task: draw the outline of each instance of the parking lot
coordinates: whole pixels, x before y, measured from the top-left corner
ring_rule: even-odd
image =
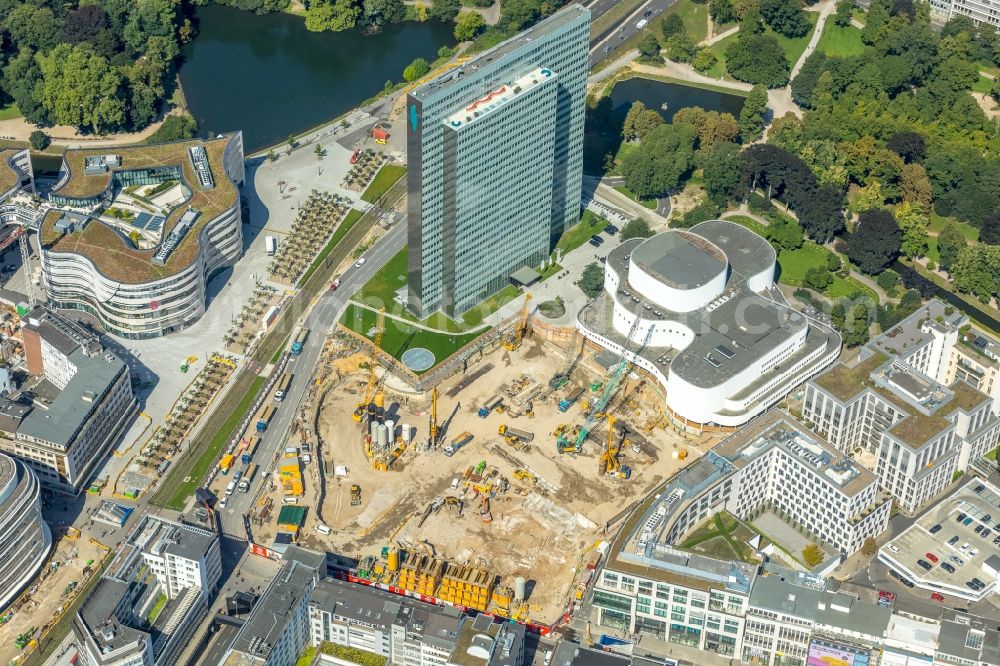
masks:
[[[984,597],[997,588],[997,578],[1000,567],[1000,489],[973,478],[953,494],[925,514],[910,527],[880,549],[878,558],[900,576],[929,591],[975,601]]]

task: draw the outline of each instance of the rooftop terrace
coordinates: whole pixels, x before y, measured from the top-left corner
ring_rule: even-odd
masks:
[[[173,165],[181,168],[181,178],[189,196],[185,202],[170,212],[163,226],[164,243],[189,209],[197,210],[201,215],[161,265],[152,261],[160,248],[141,250],[135,248],[125,237],[103,223],[91,222],[81,231],[68,234],[61,233],[55,226],[61,214],[58,210],[49,211],[43,219],[41,227],[41,241],[48,251],[79,254],[91,260],[99,271],[110,279],[127,284],[136,284],[164,278],[177,273],[191,265],[199,251],[199,234],[204,226],[239,202],[239,190],[224,172],[223,157],[227,145],[238,136],[232,135],[206,141],[186,141],[155,145],[68,151],[63,158],[67,175],[54,193],[64,197],[85,199],[101,195],[110,189],[114,172]],[[85,173],[86,158],[101,157],[112,154],[122,157],[119,167],[109,167],[99,173]],[[208,160],[211,187],[202,187],[204,172],[196,169],[189,148],[203,146]]]
[[[516,98],[528,93],[536,87],[550,81],[555,81],[556,77],[552,70],[545,68],[537,68],[512,82],[500,86],[461,108],[444,120],[446,126],[452,128],[459,128],[470,124],[490,114]]]
[[[4,194],[11,188],[19,182],[20,174],[9,164],[9,160],[21,151],[17,149],[4,149],[0,151],[0,194]]]

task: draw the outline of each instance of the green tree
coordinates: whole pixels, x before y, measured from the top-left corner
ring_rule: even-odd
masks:
[[[682,108],[675,113],[672,122],[677,123],[688,123],[696,128],[699,138],[699,148],[707,149],[717,142],[735,141],[739,134],[739,127],[735,118],[729,113],[719,113],[715,111],[706,111],[699,106]]]
[[[81,43],[76,45],[60,44],[47,55],[38,54],[37,58],[43,79],[42,85],[37,87],[35,93],[56,123],[69,125],[97,132],[113,131],[122,127],[125,120],[125,110],[121,92],[123,80],[120,71],[110,67],[106,59],[96,54],[89,43]]]
[[[698,154],[698,163],[702,170],[702,183],[711,199],[716,205],[723,207],[729,199],[733,196],[740,184],[743,164],[740,154],[739,146],[732,142],[722,141],[701,149]]]
[[[364,19],[366,23],[372,26],[381,26],[387,24],[402,22],[406,16],[406,8],[402,0],[364,0],[362,7],[364,15]]]
[[[856,6],[854,0],[838,0],[836,4],[836,12],[834,18],[834,22],[838,27],[845,28],[851,25],[854,10]]]
[[[738,38],[728,45],[725,53],[727,70],[735,79],[755,84],[761,84],[770,88],[783,86],[789,82],[790,66],[774,34],[743,34],[742,28]]]
[[[899,278],[898,274],[891,270],[885,270],[876,277],[876,282],[880,288],[887,292],[893,289],[897,285]]]
[[[994,79],[991,85],[990,95],[995,101],[1000,102],[1000,79]]]
[[[839,330],[842,336],[845,345],[852,348],[860,346],[868,342],[869,336],[870,322],[868,318],[869,314],[869,307],[865,304],[859,303],[852,306],[845,314],[843,325]]]
[[[900,196],[903,201],[921,205],[926,211],[930,210],[932,204],[933,188],[922,165],[914,163],[904,164],[900,172]]]
[[[670,13],[665,16],[660,23],[660,28],[663,39],[666,40],[675,35],[682,34],[686,34],[686,28],[680,15],[676,13]]]
[[[804,36],[810,32],[812,26],[806,17],[797,0],[761,0],[761,12],[765,22],[776,32],[787,37],[795,38]]]
[[[860,189],[857,200],[856,205],[857,210],[864,211],[872,210],[881,208],[885,203],[885,197],[883,191],[882,185],[878,180],[873,180],[870,184]]]
[[[164,38],[156,36],[149,39],[146,54],[124,70],[128,91],[129,104],[127,110],[131,126],[136,129],[143,128],[155,119],[165,92],[165,79],[170,68],[171,53],[174,45]]]
[[[705,47],[697,50],[692,61],[692,65],[698,72],[706,72],[713,68],[718,63],[718,58],[711,48]]]
[[[765,121],[765,115],[768,109],[768,100],[766,88],[758,83],[751,91],[747,97],[741,110],[739,122],[741,136],[745,143],[753,141],[759,138],[763,132]]]
[[[193,116],[185,112],[183,113],[173,113],[165,117],[162,124],[157,130],[146,142],[153,144],[164,143],[194,138],[197,132],[197,123]]]
[[[782,216],[768,228],[768,237],[770,241],[780,249],[785,251],[794,250],[802,246],[804,239],[804,235],[802,227],[793,218]]]
[[[841,258],[835,253],[832,252],[827,255],[827,267],[831,272],[835,272],[840,270],[842,266]]]
[[[37,97],[35,92],[40,86],[42,82],[42,73],[31,49],[26,48],[19,51],[17,55],[12,58],[3,69],[2,88],[14,101],[25,119],[36,124],[44,124],[50,121],[49,111]]]
[[[443,22],[450,22],[454,20],[459,13],[461,5],[459,0],[432,0],[431,6],[428,12],[429,16]]]
[[[637,140],[641,141],[651,131],[664,123],[661,115],[654,110],[647,109],[641,101],[635,101],[627,113],[622,126],[622,137],[627,142]]]
[[[694,162],[694,148],[697,137],[695,128],[685,123],[679,123],[660,126],[651,131],[637,148],[623,158],[622,171],[626,185],[638,198],[645,199],[662,196],[678,187],[681,177],[690,170]]]
[[[653,233],[647,221],[641,218],[634,218],[625,224],[620,235],[622,241],[628,240],[634,238],[647,238],[652,237]]]
[[[305,24],[306,29],[314,32],[331,31],[344,31],[354,27],[361,16],[362,8],[358,6],[354,0],[315,0],[309,4],[306,11]]]
[[[415,58],[403,71],[403,79],[408,82],[413,82],[425,75],[429,72],[429,64],[424,58]]]
[[[485,26],[485,21],[479,12],[472,11],[468,11],[459,14],[456,21],[456,25],[454,29],[454,35],[457,41],[469,41],[475,38]]]
[[[814,267],[807,270],[804,277],[804,281],[807,286],[817,291],[822,292],[831,284],[833,278],[830,272],[824,267]]]
[[[1000,246],[995,246],[979,243],[975,243],[960,250],[959,256],[950,272],[955,285],[959,291],[973,294],[983,303],[988,303],[992,297],[996,295],[1000,286]]]
[[[690,63],[693,59],[697,48],[693,41],[685,34],[676,34],[667,39],[664,48],[667,58],[675,62]]]
[[[44,132],[40,130],[33,130],[29,137],[29,144],[32,149],[38,151],[43,150],[49,146],[51,142],[50,137]]]
[[[904,202],[894,207],[893,214],[902,233],[901,248],[902,254],[911,259],[925,256],[928,249],[928,241],[927,228],[929,221],[929,215],[919,203]]]
[[[983,222],[980,228],[979,238],[980,242],[992,245],[1000,245],[1000,210],[997,210],[988,216]]]
[[[709,7],[709,12],[713,22],[719,25],[735,22],[738,17],[734,6],[731,0],[711,0]]]
[[[637,45],[638,50],[640,55],[639,59],[643,62],[661,63],[664,60],[660,54],[660,45],[653,33],[648,33],[642,37]]]
[[[861,549],[862,554],[868,557],[872,557],[876,555],[878,551],[878,543],[873,537],[869,537],[864,540]]]
[[[2,21],[3,25],[11,40],[18,49],[30,48],[35,51],[47,52],[56,46],[61,30],[60,22],[55,18],[52,10],[47,7],[40,7],[26,1],[8,13]]]
[[[807,566],[811,568],[817,566],[823,562],[824,555],[820,548],[814,543],[812,543],[803,548],[802,553],[803,560]]]
[[[941,230],[938,236],[938,242],[939,264],[942,269],[949,272],[957,261],[960,253],[967,245],[966,239],[960,230],[957,224],[950,222]]]
[[[901,231],[893,215],[884,209],[866,211],[860,214],[855,230],[847,238],[846,254],[850,259],[862,272],[873,275],[882,271],[898,256],[901,246]]]
[[[604,271],[601,265],[596,262],[592,262],[584,268],[578,285],[584,293],[590,298],[595,298],[602,293],[604,286]]]

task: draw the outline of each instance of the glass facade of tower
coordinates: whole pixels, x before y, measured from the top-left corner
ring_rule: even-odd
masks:
[[[583,142],[590,13],[580,5],[571,5],[521,34],[411,92],[407,98],[409,306],[422,318],[437,310],[456,317],[508,283],[510,274],[523,266],[537,267],[564,230],[578,221],[581,203]],[[455,126],[449,122],[503,87],[505,101],[488,100],[470,122]],[[524,77],[543,70],[549,73],[543,80],[511,96],[512,86]],[[481,110],[495,101],[490,111]]]

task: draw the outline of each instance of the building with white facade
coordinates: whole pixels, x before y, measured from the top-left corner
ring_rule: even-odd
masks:
[[[841,663],[833,659],[840,659],[846,663],[867,663],[877,656],[892,615],[890,608],[862,600],[853,595],[829,590],[825,578],[768,565],[755,581],[748,605],[742,656],[743,663],[758,664],[765,666],[802,666],[806,664]]]
[[[26,149],[1,149],[0,154],[0,206],[13,195],[23,191],[33,193],[34,187],[33,172],[30,157],[30,152]],[[0,215],[2,215],[2,209],[0,209]]]
[[[136,406],[128,366],[102,345],[97,336],[45,307],[39,306],[28,313],[22,321],[22,333],[27,369],[31,376],[29,410],[21,402],[11,406],[20,406],[12,438],[0,438],[0,448],[29,465],[45,487],[61,492],[74,494],[80,491],[97,464],[135,416]]]
[[[974,387],[992,399],[992,412],[1000,416],[1000,342],[982,331],[971,327],[968,331],[960,332],[955,344],[950,347],[943,383],[947,385],[960,380]]]
[[[954,16],[966,16],[972,19],[977,25],[985,23],[995,29],[1000,27],[1000,4],[995,0],[930,0],[931,13],[943,23]]]
[[[0,611],[4,610],[36,576],[46,561],[52,546],[52,535],[41,514],[40,485],[29,467],[14,458],[0,454]]]
[[[966,317],[933,300],[862,348],[857,356],[842,362],[807,383],[802,418],[839,450],[870,461],[882,487],[894,497],[901,510],[912,514],[945,489],[955,473],[967,471],[969,464],[997,446],[1000,435],[1000,418],[994,412],[991,398],[961,379],[946,386],[941,382],[948,377],[949,359]]]
[[[235,263],[242,254],[242,221],[239,189],[245,178],[242,134],[238,132],[207,140],[195,140],[150,146],[112,147],[95,150],[70,150],[65,154],[57,183],[49,197],[51,205],[40,209],[38,222],[44,285],[51,304],[59,308],[83,310],[98,318],[106,329],[118,337],[137,339],[157,337],[181,330],[198,320],[205,313],[207,280]]]
[[[676,425],[692,431],[733,430],[759,415],[836,359],[842,342],[838,333],[790,308],[774,286],[776,253],[765,239],[741,225],[712,219],[687,230],[671,230],[648,239],[628,239],[608,254],[605,269],[605,292],[580,312],[577,324],[584,336],[615,353],[622,353],[661,384],[666,394],[666,412]]]
[[[73,624],[74,644],[81,666],[166,666],[172,664],[190,640],[199,622],[208,611],[211,600],[218,588],[222,564],[217,534],[199,528],[147,515],[128,536],[105,573],[77,612]]]

